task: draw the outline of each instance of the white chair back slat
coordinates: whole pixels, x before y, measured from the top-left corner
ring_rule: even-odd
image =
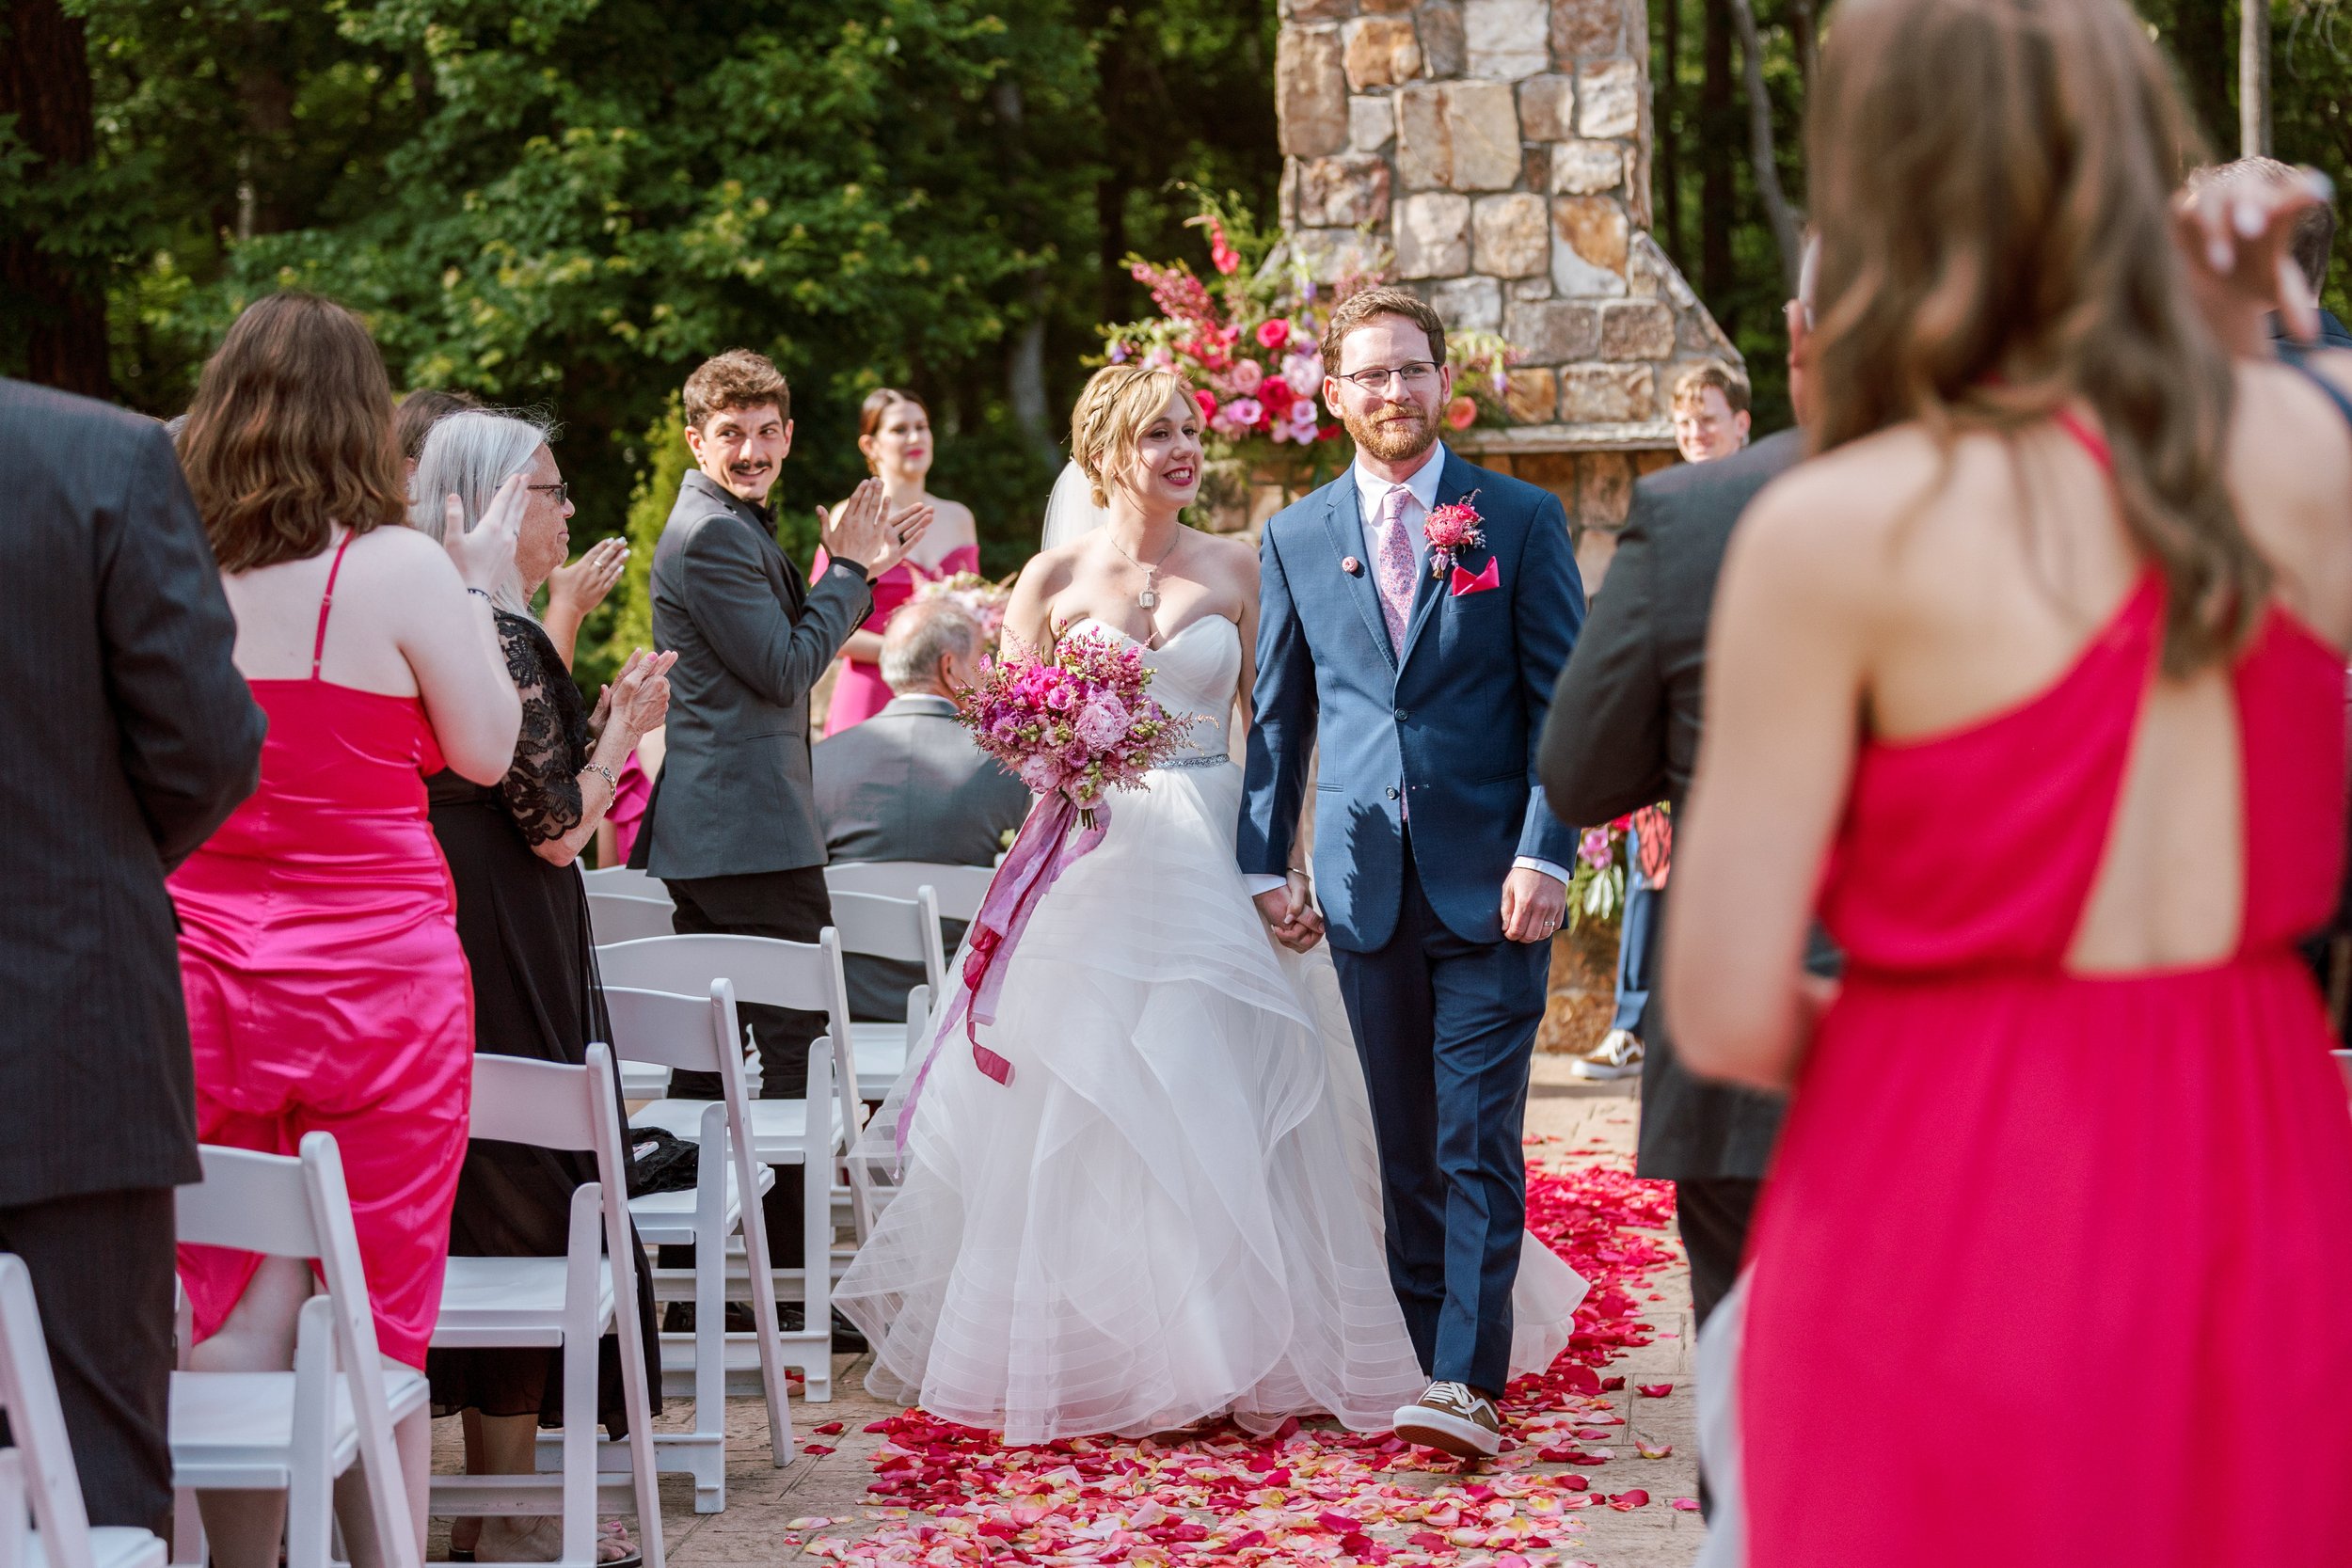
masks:
[[[474,1062],[470,1124],[471,1137],[571,1151],[584,1151],[596,1148],[597,1131],[593,1125],[591,1107],[580,1080],[583,1069],[567,1065],[506,1056],[485,1052]]]
[[[838,863],[824,870],[830,891],[871,894],[898,898],[912,898],[926,885],[934,891],[939,913],[945,918],[968,922],[977,916],[993,875],[993,868],[913,861]]]
[[[89,1527],[38,1311],[29,1271],[20,1258],[0,1253],[0,1405],[8,1417],[34,1520],[40,1531],[45,1562],[52,1568],[94,1568]],[[0,1520],[0,1526],[22,1541],[21,1514]]]
[[[594,942],[599,945],[672,935],[675,906],[668,900],[591,890],[587,896]]]
[[[614,866],[583,871],[583,881],[590,894],[607,894],[655,899],[666,904],[672,902],[666,884],[644,870],[624,866]]]
[[[843,954],[924,964],[926,985],[938,990],[945,967],[936,894],[928,884],[905,898],[843,890],[829,890],[834,927],[839,932]]]

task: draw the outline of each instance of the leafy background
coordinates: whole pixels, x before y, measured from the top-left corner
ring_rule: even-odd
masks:
[[[841,497],[864,471],[852,441],[857,403],[875,385],[912,385],[930,401],[943,437],[933,488],[974,506],[990,570],[1012,569],[1030,547],[1095,325],[1148,312],[1122,256],[1201,259],[1186,181],[1271,218],[1279,172],[1271,81],[1278,0],[0,0],[15,68],[0,55],[0,372],[44,374],[162,416],[184,407],[202,358],[246,300],[289,284],[322,289],[365,313],[401,386],[459,386],[495,403],[543,406],[564,422],[558,454],[580,500],[576,545],[626,527],[640,542],[634,573],[582,639],[584,681],[646,634],[641,578],[685,458],[674,402],[684,372],[711,351],[744,343],[772,354],[793,381],[797,444],[777,495],[796,551],[806,555],[816,504]],[[1733,0],[1650,0],[1660,237],[1750,358],[1761,430],[1787,423],[1782,260],[1753,163]],[[2290,0],[2273,10],[2277,150],[2339,176],[2352,168],[2352,39],[2333,3]],[[2137,0],[2217,145],[2234,146],[2238,8],[2222,0]],[[1801,122],[1813,40],[1835,15],[1826,0],[1754,0],[1780,185],[1802,207]],[[33,346],[44,322],[103,308],[103,332],[62,373]],[[91,140],[56,139],[56,93],[84,57]]]

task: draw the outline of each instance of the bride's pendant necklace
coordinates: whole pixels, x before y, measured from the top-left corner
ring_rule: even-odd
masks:
[[[1136,598],[1136,604],[1150,619],[1161,601],[1156,587],[1156,575],[1183,541],[1181,529],[1157,562],[1147,564],[1130,552],[1113,536],[1110,541],[1115,548],[1143,574],[1144,584]]]

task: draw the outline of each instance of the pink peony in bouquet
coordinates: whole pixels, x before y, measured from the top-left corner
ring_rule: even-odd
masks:
[[[991,660],[977,684],[960,700],[961,717],[979,745],[1042,798],[1058,794],[1077,809],[1081,828],[1095,831],[1107,790],[1143,788],[1146,774],[1176,753],[1192,721],[1171,719],[1145,692],[1153,674],[1133,644],[1114,647],[1099,640],[1063,638],[1048,659]]]
[[[1046,658],[993,659],[959,703],[960,717],[982,749],[1018,775],[1039,798],[996,872],[972,927],[959,986],[900,1112],[897,1133],[901,1152],[919,1095],[946,1036],[962,1021],[977,1069],[998,1084],[1009,1084],[1014,1066],[977,1037],[980,1025],[993,1023],[1008,958],[1040,901],[1060,874],[1100,843],[1109,825],[1108,791],[1146,788],[1146,775],[1176,753],[1194,720],[1171,717],[1146,693],[1153,673],[1134,645],[1114,647],[1099,640],[1063,637]]]

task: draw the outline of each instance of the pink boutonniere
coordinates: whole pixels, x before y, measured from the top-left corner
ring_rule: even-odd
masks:
[[[1432,576],[1444,579],[1454,565],[1458,555],[1484,545],[1483,517],[1473,505],[1476,492],[1459,501],[1431,509],[1423,524],[1424,538],[1428,546]]]

